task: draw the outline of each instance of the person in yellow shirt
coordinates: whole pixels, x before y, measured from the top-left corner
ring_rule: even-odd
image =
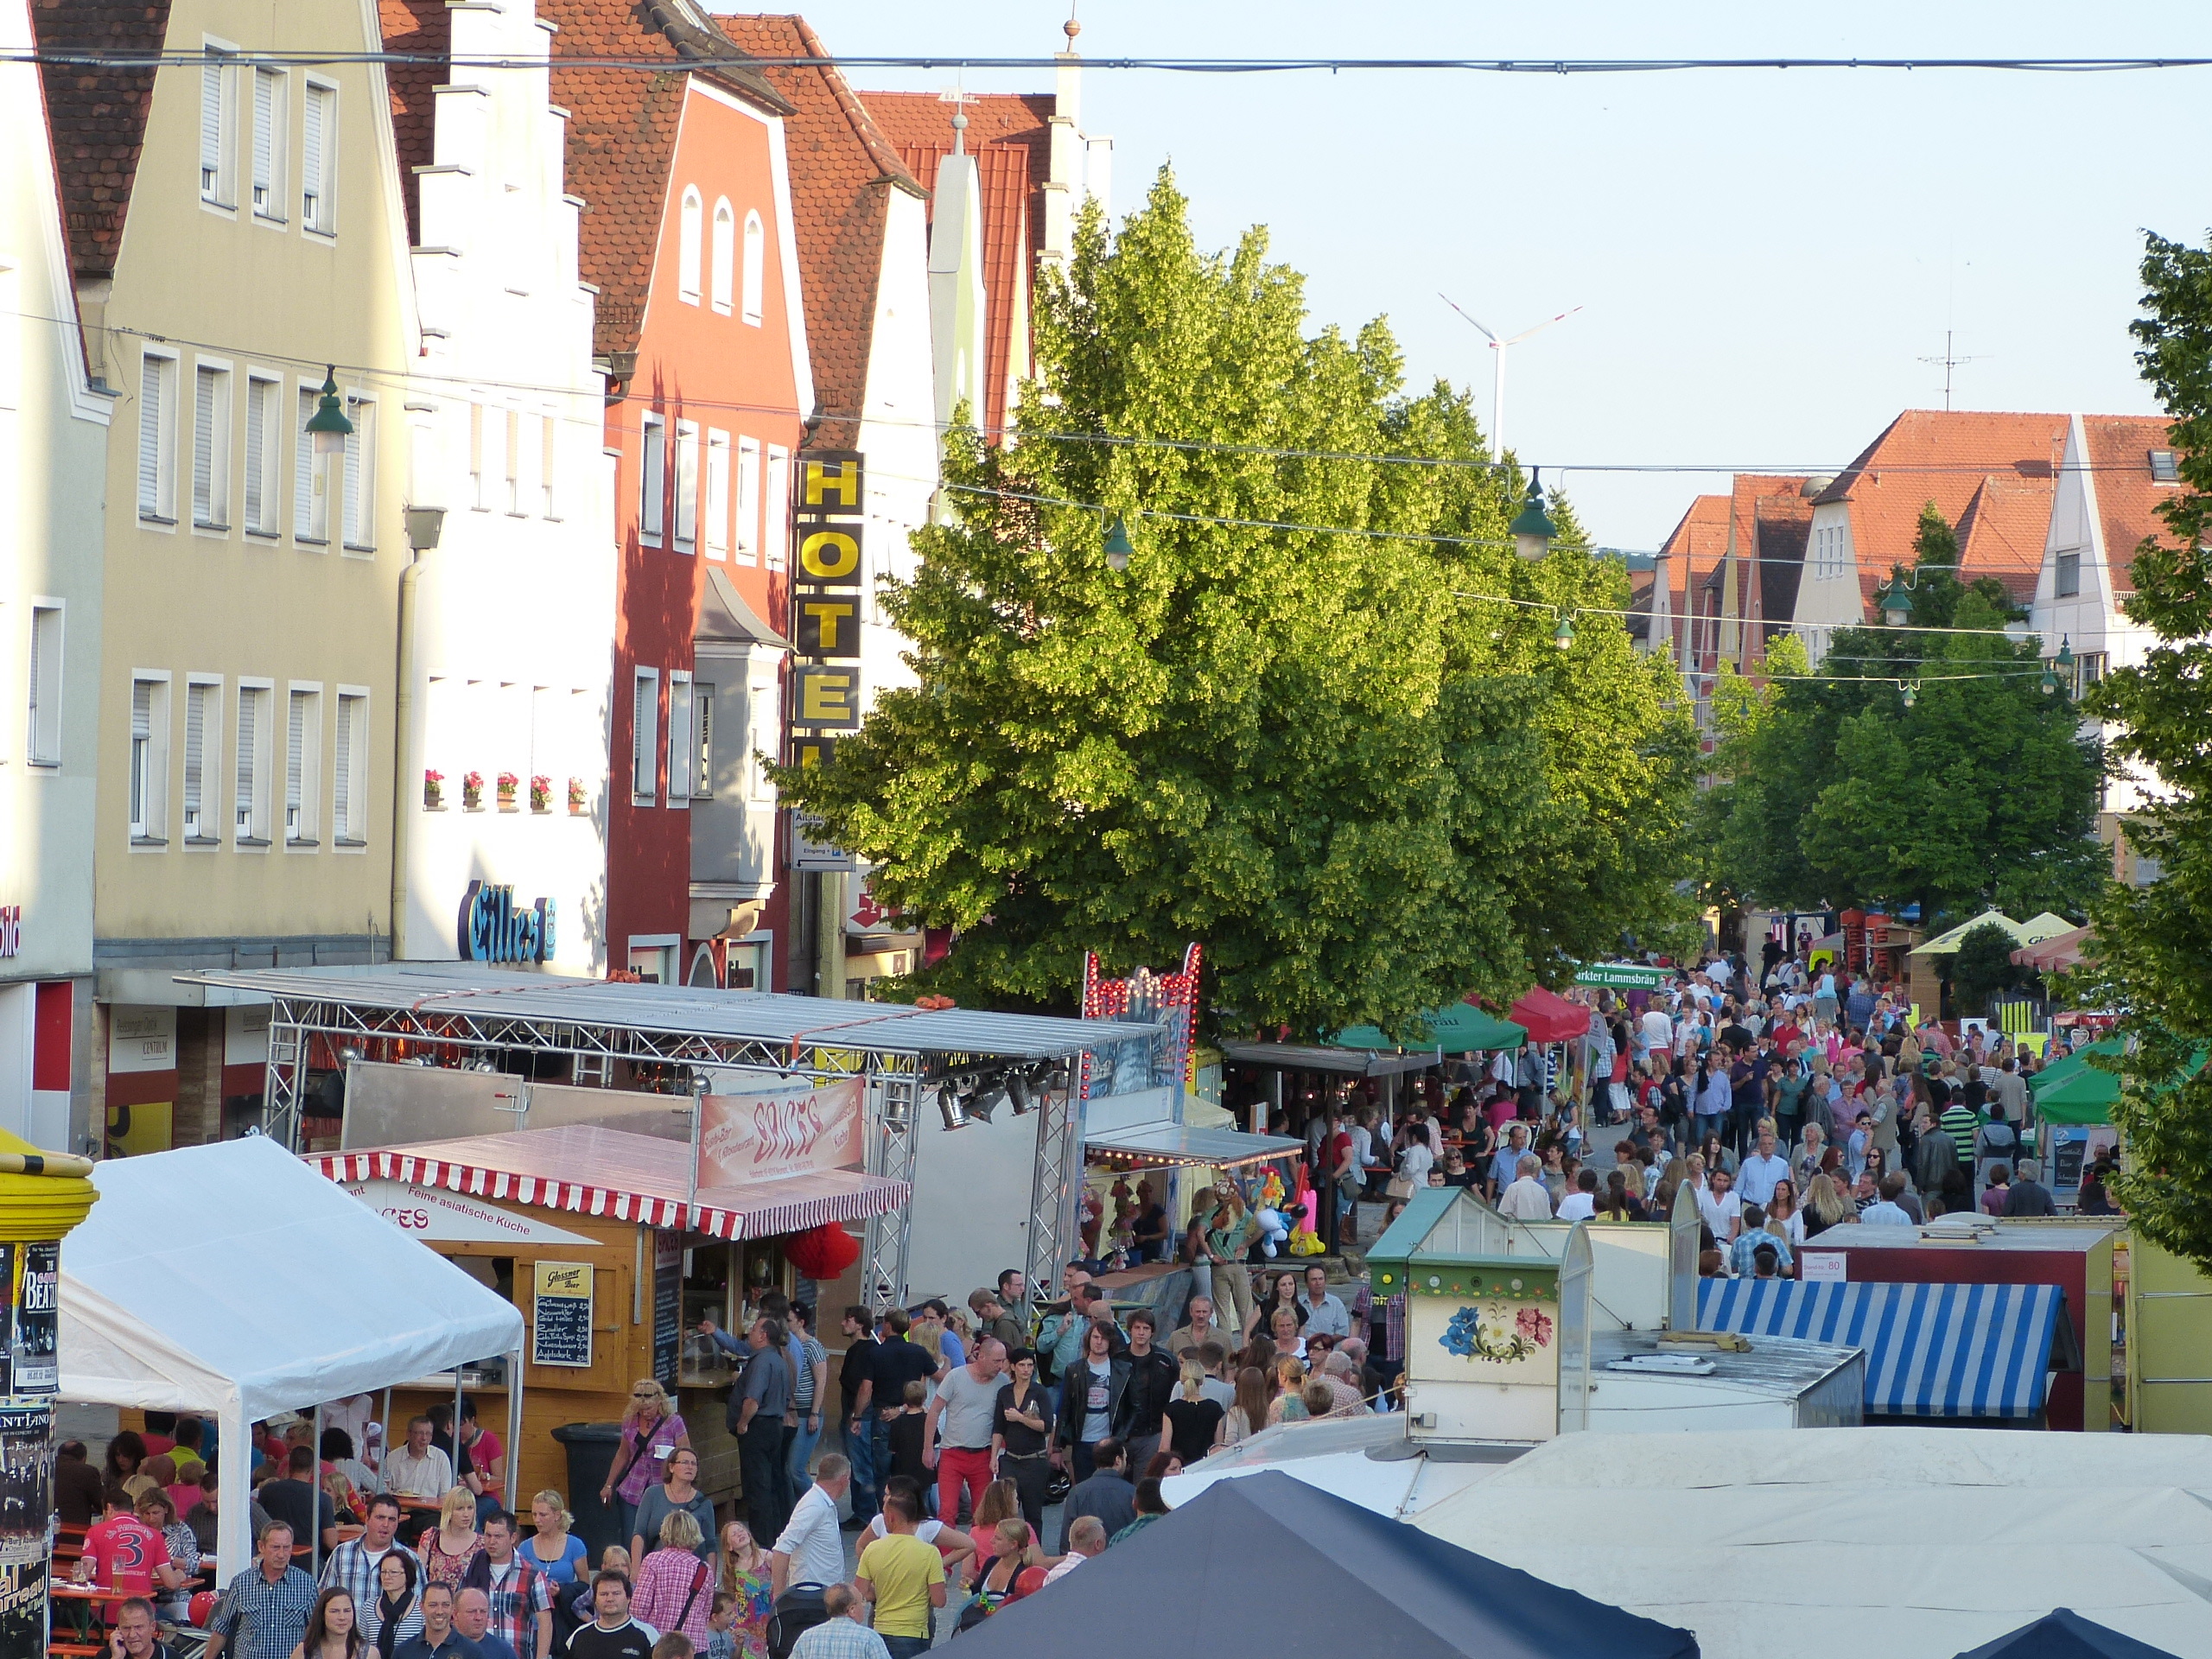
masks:
[[[862,1597],[873,1605],[874,1628],[894,1659],[918,1659],[931,1647],[932,1611],[947,1605],[946,1573],[939,1550],[915,1535],[920,1518],[918,1501],[908,1493],[887,1491],[883,1504],[887,1535],[870,1542],[859,1556],[855,1580]]]

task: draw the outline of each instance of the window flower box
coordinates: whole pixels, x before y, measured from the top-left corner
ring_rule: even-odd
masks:
[[[463,810],[472,812],[482,810],[483,803],[483,779],[480,772],[472,770],[465,774],[462,780]]]
[[[518,798],[520,781],[517,774],[508,772],[503,772],[497,775],[496,784],[498,809],[504,813],[518,810]]]
[[[532,775],[530,784],[530,809],[535,814],[546,814],[551,811],[551,780],[548,775]]]
[[[423,776],[423,804],[426,810],[444,810],[442,794],[444,778],[442,773],[435,770],[426,770]]]

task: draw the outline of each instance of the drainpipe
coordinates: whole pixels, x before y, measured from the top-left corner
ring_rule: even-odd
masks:
[[[397,638],[395,697],[395,765],[390,929],[391,960],[405,960],[408,953],[408,855],[413,798],[410,785],[416,772],[413,740],[416,590],[423,569],[423,556],[438,547],[445,510],[438,507],[409,507],[405,512],[406,529],[413,558],[401,575],[397,599]]]

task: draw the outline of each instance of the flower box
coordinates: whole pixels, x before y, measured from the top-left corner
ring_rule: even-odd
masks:
[[[443,773],[435,770],[426,770],[423,778],[423,806],[428,810],[443,810],[442,788],[444,781]]]
[[[551,811],[551,780],[548,775],[532,775],[530,785],[530,806],[532,812],[537,814],[546,814]]]
[[[482,810],[483,799],[483,779],[480,772],[470,771],[464,775],[462,781],[463,810],[469,811],[479,811]]]
[[[518,810],[519,779],[516,773],[503,772],[498,775],[496,781],[498,808],[505,813]]]

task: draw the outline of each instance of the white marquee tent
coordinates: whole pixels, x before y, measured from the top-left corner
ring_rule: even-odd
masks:
[[[521,1349],[524,1328],[518,1309],[266,1138],[257,1137],[98,1163],[92,1179],[100,1197],[62,1246],[60,1323],[60,1398],[67,1401],[199,1414],[219,1422],[221,1507],[217,1554],[226,1577],[248,1560],[249,1425],[261,1418],[404,1382]]]
[[[1950,1659],[2063,1606],[2185,1659],[2212,1657],[2212,1438],[1876,1427],[1624,1437],[1592,1432],[1560,1437],[1409,1517],[1434,1535],[1611,1605],[1694,1629],[1704,1659]]]

